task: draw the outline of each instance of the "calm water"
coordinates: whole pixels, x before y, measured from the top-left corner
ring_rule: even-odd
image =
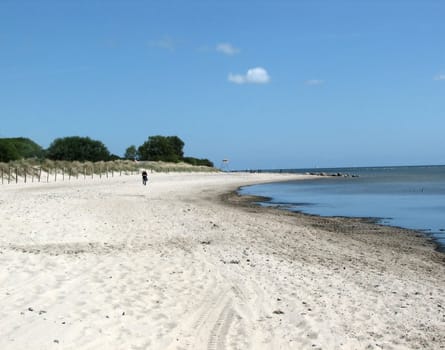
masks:
[[[381,223],[391,225],[409,228],[423,231],[437,242],[441,251],[445,251],[445,166],[417,166],[411,167],[344,168],[326,169],[308,169],[286,170],[294,173],[318,172],[351,174],[358,175],[360,177],[334,177],[303,181],[297,181],[249,186],[241,189],[239,193],[264,196],[272,199],[262,205],[269,205],[280,206],[289,210],[325,216],[371,217],[379,219]]]

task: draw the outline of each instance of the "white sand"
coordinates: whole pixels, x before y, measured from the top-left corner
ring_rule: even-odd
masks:
[[[250,207],[230,205],[219,200],[221,194],[244,184],[297,177],[277,174],[153,174],[147,187],[142,186],[138,175],[98,180],[74,180],[64,183],[4,185],[0,187],[0,349],[331,349],[445,349],[445,272],[443,255],[434,252],[431,244],[413,234],[388,229],[383,233],[373,226],[347,221],[329,221]]]

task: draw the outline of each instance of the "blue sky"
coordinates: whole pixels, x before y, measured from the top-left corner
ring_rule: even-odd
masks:
[[[102,141],[112,153],[122,155],[128,146],[141,144],[151,135],[176,135],[184,140],[186,155],[211,159],[218,167],[224,158],[229,159],[231,169],[323,167],[344,166],[445,164],[444,132],[445,128],[445,1],[379,1],[300,1],[296,0],[256,1],[206,1],[62,0],[14,1],[0,0],[0,137],[27,136],[46,148],[55,138],[69,136],[87,136]]]

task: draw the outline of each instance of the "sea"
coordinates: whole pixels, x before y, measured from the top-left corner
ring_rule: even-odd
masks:
[[[445,166],[398,166],[394,167],[368,167],[309,169],[267,170],[268,172],[307,173],[336,175],[307,180],[271,183],[242,187],[239,193],[267,197],[267,201],[259,203],[264,206],[273,206],[291,211],[295,211],[322,216],[332,216],[373,218],[382,224],[418,230],[422,232],[436,242],[439,251],[445,252]]]

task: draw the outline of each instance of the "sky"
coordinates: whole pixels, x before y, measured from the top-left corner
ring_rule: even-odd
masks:
[[[140,146],[152,135],[178,136],[185,142],[185,155],[210,159],[218,168],[226,158],[230,169],[274,169],[322,167],[445,164],[445,1],[419,0],[353,0],[300,0],[176,0],[141,1],[135,0],[28,0],[0,0],[0,137],[29,137],[46,149],[57,137],[86,136],[103,142],[112,153],[122,156],[130,145]]]

